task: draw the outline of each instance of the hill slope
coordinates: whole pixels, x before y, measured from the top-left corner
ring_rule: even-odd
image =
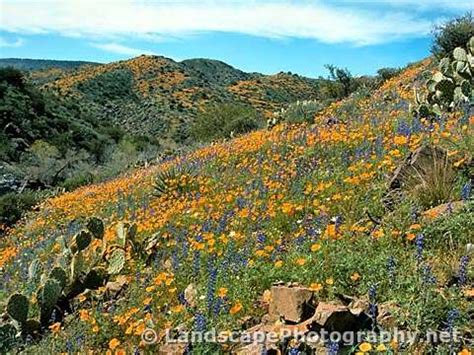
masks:
[[[452,281],[459,270],[459,261],[465,252],[465,244],[473,238],[474,217],[471,204],[456,212],[432,222],[422,217],[423,206],[409,196],[401,200],[390,213],[386,211],[382,202],[388,177],[405,157],[426,142],[448,147],[457,170],[470,152],[466,145],[473,132],[473,118],[458,113],[434,122],[421,121],[407,114],[413,87],[419,85],[420,73],[429,66],[429,60],[409,68],[396,78],[390,80],[370,98],[354,97],[334,104],[316,119],[314,125],[278,126],[270,131],[258,131],[225,143],[209,146],[177,159],[103,184],[83,188],[46,201],[37,212],[10,232],[2,242],[0,266],[4,272],[0,300],[19,289],[32,296],[35,288],[24,283],[28,267],[36,257],[45,268],[56,262],[61,250],[85,224],[90,216],[101,217],[106,227],[104,239],[110,244],[119,242],[114,230],[119,220],[137,224],[136,245],[148,246],[144,254],[129,246],[126,252],[126,264],[120,276],[112,275],[109,280],[122,280],[129,286],[116,298],[103,288],[86,292],[71,300],[72,309],[81,317],[67,317],[61,328],[57,324],[51,328],[53,333],[30,350],[48,349],[53,352],[118,349],[155,351],[158,345],[145,345],[140,337],[145,328],[154,328],[162,336],[165,329],[198,330],[217,328],[217,332],[245,329],[265,313],[269,300],[266,291],[275,281],[297,282],[314,292],[318,301],[335,302],[340,294],[365,299],[369,293],[371,304],[389,310],[390,324],[404,330],[422,332],[445,327],[447,317],[456,309],[456,327],[463,334],[469,334],[469,313],[472,309],[467,290],[473,286],[472,270],[468,273],[465,289]],[[411,353],[428,350],[430,346],[385,341],[385,348]],[[191,349],[196,352],[229,351],[227,345],[197,344]],[[154,189],[156,176],[169,172],[162,180],[167,187],[159,196]],[[94,242],[84,257],[93,260],[94,250],[100,250],[100,242]],[[54,83],[68,91],[77,81],[66,81]],[[460,199],[460,186],[455,185],[451,199]],[[143,84],[142,91],[153,96],[154,89]],[[446,249],[446,233],[456,234]],[[440,344],[438,350],[447,351],[449,344]],[[172,80],[183,80],[182,76],[173,73]]]
[[[12,67],[20,70],[31,71],[53,69],[72,70],[77,69],[83,66],[94,66],[100,64],[95,62],[80,61],[58,60],[29,59],[17,58],[0,58],[0,67]]]
[[[73,97],[94,112],[99,118],[119,124],[132,132],[149,132],[160,136],[172,146],[181,141],[186,135],[188,126],[199,110],[203,110],[206,104],[225,102],[239,102],[253,106],[266,116],[294,101],[318,97],[318,80],[282,73],[268,76],[254,73],[245,73],[219,61],[203,59],[195,59],[176,62],[168,58],[157,56],[141,56],[130,60],[95,66],[91,66],[45,79],[45,72],[32,73],[31,77],[45,88],[62,96]]]

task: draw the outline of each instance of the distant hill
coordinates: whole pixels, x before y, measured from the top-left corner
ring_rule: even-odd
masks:
[[[30,71],[33,70],[40,70],[56,68],[56,69],[71,70],[87,65],[91,66],[95,65],[99,65],[99,63],[83,61],[52,60],[34,59],[8,58],[0,58],[0,67],[13,67],[20,70]]]
[[[246,73],[220,61],[205,59],[192,59],[179,62],[160,56],[148,56],[144,55],[128,60],[99,65],[94,62],[90,65],[64,64],[54,67],[53,61],[48,69],[30,71],[31,80],[46,90],[56,93],[60,96],[74,98],[77,103],[94,112],[98,118],[116,123],[133,132],[143,132],[155,134],[167,145],[171,147],[179,145],[186,139],[189,124],[200,110],[204,110],[206,105],[227,102],[238,102],[252,106],[267,116],[296,100],[318,99],[320,79],[311,79],[289,73],[280,73],[273,75],[266,75],[255,73]]]

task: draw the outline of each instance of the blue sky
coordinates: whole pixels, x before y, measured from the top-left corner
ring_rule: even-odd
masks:
[[[127,0],[0,0],[0,57],[9,57],[84,60],[106,62],[130,58],[140,54],[152,54],[163,55],[178,60],[197,57],[219,59],[245,71],[256,71],[270,74],[280,71],[288,71],[312,77],[326,74],[324,65],[329,63],[349,68],[355,74],[372,74],[380,67],[399,66],[425,58],[429,53],[431,27],[435,24],[474,8],[474,2],[462,0],[374,0],[370,1],[356,0],[297,1],[281,0],[264,1],[224,0],[219,1],[193,0],[175,1]]]

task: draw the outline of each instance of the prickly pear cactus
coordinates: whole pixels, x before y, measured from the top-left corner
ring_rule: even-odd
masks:
[[[102,239],[104,235],[104,225],[102,220],[98,218],[94,217],[93,217],[88,220],[87,225],[87,229],[92,233],[93,237],[98,239]]]
[[[59,282],[61,289],[63,289],[66,287],[68,278],[66,271],[63,268],[59,267],[54,267],[51,271],[49,275],[49,278],[54,279]]]
[[[77,253],[87,248],[90,244],[92,240],[92,234],[87,231],[82,231],[75,235],[72,242],[70,248],[72,252],[73,253]]]
[[[29,266],[28,271],[28,278],[30,282],[36,282],[40,276],[42,267],[39,259],[34,259]]]
[[[27,297],[21,294],[17,293],[10,296],[7,305],[7,314],[13,319],[21,323],[26,322],[28,315],[29,305],[29,301]]]
[[[73,255],[71,260],[70,267],[70,279],[72,283],[75,279],[79,279],[80,275],[84,273],[86,268],[85,262],[83,257],[82,254],[78,253]]]
[[[41,314],[40,317],[42,324],[48,324],[52,312],[61,294],[61,287],[58,281],[54,279],[50,278],[45,283],[41,290],[40,294],[39,302]]]
[[[104,285],[107,277],[107,271],[105,268],[101,267],[95,267],[87,274],[84,280],[83,285],[86,289],[90,289],[93,290],[98,288]]]
[[[128,232],[129,225],[125,223],[121,222],[119,222],[116,227],[116,244],[122,248],[126,247]]]
[[[118,274],[121,272],[125,265],[126,259],[125,251],[121,249],[114,249],[108,258],[108,270],[107,270],[109,274]]]
[[[422,117],[438,116],[445,112],[451,111],[463,105],[467,105],[471,110],[474,105],[474,37],[471,37],[470,41],[466,44],[466,48],[456,47],[451,55],[442,59],[439,64],[438,71],[426,82],[427,94],[423,97],[419,93],[415,92],[415,104],[412,108],[412,112]]]

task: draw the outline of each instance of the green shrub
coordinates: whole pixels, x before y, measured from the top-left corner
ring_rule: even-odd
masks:
[[[301,123],[305,122],[312,123],[316,114],[322,110],[325,106],[321,101],[311,100],[307,100],[303,101],[298,101],[289,105],[286,109],[282,110],[280,114],[282,120],[289,123]]]
[[[191,136],[200,141],[211,141],[225,138],[229,138],[235,135],[246,133],[259,128],[264,127],[265,122],[260,114],[254,109],[250,107],[242,105],[229,103],[218,105],[214,105],[209,107],[198,115],[191,128]]]
[[[0,223],[8,226],[12,225],[21,218],[23,214],[29,210],[39,202],[39,198],[37,193],[30,191],[24,191],[23,193],[11,192],[0,196]]]
[[[437,58],[441,58],[449,54],[457,47],[464,47],[465,45],[474,34],[474,22],[472,12],[469,12],[464,15],[453,19],[435,27],[433,33],[434,38],[431,51]]]

